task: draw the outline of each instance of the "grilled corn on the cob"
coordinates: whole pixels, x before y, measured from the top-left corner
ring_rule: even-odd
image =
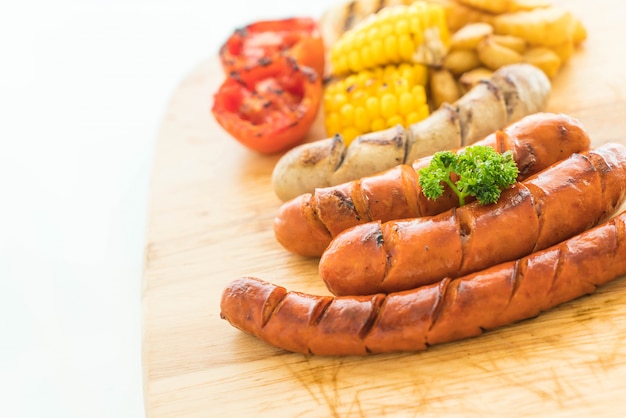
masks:
[[[449,33],[443,6],[417,1],[409,5],[397,5],[384,8],[377,13],[370,16],[352,29],[344,33],[330,49],[330,70],[333,75],[344,75],[384,65],[411,62],[432,65],[439,65],[448,51]]]
[[[407,126],[428,117],[429,111],[425,88],[428,76],[428,69],[425,65],[404,63],[399,65],[389,65],[361,72],[333,82],[326,86],[324,95],[325,127],[328,135],[341,134],[347,144],[361,134],[378,131],[398,125]]]

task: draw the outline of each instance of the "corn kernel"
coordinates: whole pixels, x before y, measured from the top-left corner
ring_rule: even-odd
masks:
[[[404,92],[400,94],[398,107],[399,113],[405,116],[412,112],[417,102],[409,92]]]
[[[359,85],[363,85],[364,84],[369,80],[370,80],[375,77],[373,71],[369,70],[365,70],[360,72],[356,75],[356,81]]]
[[[366,111],[369,118],[373,120],[379,117],[380,117],[380,109],[379,100],[375,97],[371,96],[366,99]]]
[[[395,34],[400,36],[403,35],[409,35],[410,33],[409,21],[402,19],[395,21],[394,30]]]
[[[351,100],[353,105],[356,106],[364,107],[365,103],[369,96],[368,95],[364,89],[357,88],[352,95],[352,100]]]
[[[386,127],[385,119],[384,121],[382,118],[377,118],[372,121],[370,129],[371,132],[375,132],[384,130]]]
[[[335,111],[331,113],[327,113],[325,117],[325,127],[327,134],[331,136],[341,131],[341,125],[339,115]]]
[[[360,50],[361,60],[362,63],[365,63],[374,62],[374,57],[372,52],[372,48],[368,45],[364,45]]]
[[[398,62],[400,58],[398,50],[398,39],[394,36],[390,36],[385,39],[384,43],[384,47],[387,58],[392,62]]]
[[[327,91],[326,93],[325,91],[324,97],[323,106],[326,112],[329,113],[336,109],[334,107],[334,103],[335,103],[333,99],[334,95],[332,92]]]
[[[399,115],[394,115],[388,119],[387,122],[387,127],[393,127],[399,125],[404,125],[404,123],[403,118]]]
[[[414,80],[414,84],[420,85],[422,86],[427,84],[428,78],[428,67],[424,65],[415,65],[412,69],[415,78]]]
[[[413,70],[413,66],[407,62],[402,62],[404,63],[400,63],[397,67],[397,73],[399,78],[406,80],[409,84],[413,84],[414,82]]]
[[[355,108],[354,115],[354,122],[356,129],[362,132],[368,132],[370,125],[369,120],[366,109],[362,106],[360,106]]]
[[[354,51],[351,51],[348,58],[348,62],[350,70],[351,71],[356,72],[360,71],[363,67],[361,63],[361,56],[357,50],[352,50]]]
[[[374,60],[373,62],[377,65],[385,62],[387,58],[386,58],[384,46],[382,40],[379,39],[372,42],[371,45],[372,56]]]
[[[428,105],[422,104],[413,112],[409,113],[406,117],[406,126],[413,124],[425,119],[429,116],[430,111]]]
[[[413,40],[416,45],[419,45],[423,43],[424,39],[423,33],[424,29],[420,20],[419,17],[415,16],[409,19],[409,23],[411,28],[413,32]]]
[[[387,65],[383,67],[382,80],[386,83],[387,83],[394,78],[395,78],[397,71],[397,67],[393,65]]]
[[[335,62],[336,65],[333,67],[333,71],[335,71],[339,73],[342,73],[348,71],[348,61],[347,57],[345,55],[338,57],[338,58]]]
[[[368,43],[370,43],[376,40],[378,40],[382,39],[379,34],[379,29],[375,26],[368,28],[366,32],[366,39]]]
[[[355,33],[355,38],[353,47],[356,49],[359,49],[363,47],[367,43],[366,34],[365,32],[360,32],[360,31]]]
[[[394,95],[390,93],[385,93],[381,98],[381,103],[380,108],[381,116],[386,119],[388,119],[397,113],[397,101]]]
[[[418,112],[420,116],[421,119],[424,119],[429,116],[430,110],[428,104],[424,103],[419,107],[419,111]]]
[[[408,34],[403,34],[398,36],[398,53],[401,59],[405,61],[409,61],[411,60],[416,48],[411,38]]]
[[[421,120],[419,112],[415,111],[416,112],[411,112],[405,117],[407,126],[418,122]]]
[[[337,109],[338,110],[342,108],[344,104],[345,104],[349,101],[348,100],[347,96],[343,93],[338,93],[334,95],[334,104],[333,109]]]
[[[354,107],[351,103],[347,103],[342,106],[340,110],[341,126],[344,127],[352,127],[354,124],[354,115],[355,111]]]
[[[385,22],[380,25],[379,30],[379,36],[384,40],[393,35],[393,26],[390,24]]]
[[[425,103],[427,100],[426,95],[426,91],[423,85],[417,85],[413,87],[411,92],[413,97],[416,102],[421,103]]]
[[[353,127],[349,127],[349,128],[344,129],[342,133],[341,134],[346,144],[349,145],[355,138],[361,134],[357,129]]]

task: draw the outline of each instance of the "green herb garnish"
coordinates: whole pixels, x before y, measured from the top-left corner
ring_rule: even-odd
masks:
[[[516,165],[511,152],[499,153],[490,147],[479,145],[474,145],[466,148],[457,154],[451,151],[443,151],[435,153],[429,165],[419,170],[419,182],[425,196],[430,199],[435,199],[441,196],[444,190],[444,182],[458,195],[460,207],[464,205],[466,197],[473,196],[483,205],[498,202],[501,192],[516,181],[519,171]]]

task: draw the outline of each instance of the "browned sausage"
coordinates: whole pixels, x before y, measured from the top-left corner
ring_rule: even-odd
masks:
[[[385,221],[396,219],[434,215],[458,205],[456,195],[448,190],[443,196],[436,200],[429,200],[421,193],[417,171],[428,164],[431,156],[416,160],[412,165],[401,165],[378,174],[335,186],[316,189],[315,194],[304,194],[283,204],[274,221],[274,230],[277,241],[287,250],[305,256],[319,256],[337,234],[352,226],[377,220]],[[589,136],[579,121],[564,114],[538,113],[524,118],[508,127],[503,131],[499,131],[473,144],[490,146],[500,152],[512,151],[520,172],[519,179],[523,179],[574,153],[588,149],[590,145]]]
[[[480,270],[497,263],[516,259],[559,242],[585,230],[612,215],[626,199],[626,146],[619,144],[606,144],[595,149],[577,153],[504,191],[496,204],[480,205],[477,201],[431,217],[367,223],[353,227],[339,234],[331,243],[320,259],[319,268],[320,275],[332,293],[339,295],[386,293],[413,288],[438,281],[445,277],[456,277]]]
[[[272,345],[290,351],[315,355],[363,355],[374,353],[423,350],[432,345],[480,335],[484,331],[537,316],[540,312],[594,291],[597,287],[626,273],[626,212],[603,224],[550,248],[518,260],[497,265],[477,273],[454,279],[447,278],[434,284],[398,293],[339,297],[315,296],[292,291],[254,278],[240,278],[230,283],[223,293],[221,303],[221,316],[241,330],[251,334]]]

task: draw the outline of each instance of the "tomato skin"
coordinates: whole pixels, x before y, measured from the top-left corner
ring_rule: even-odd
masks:
[[[314,122],[320,107],[322,92],[322,81],[320,76],[308,67],[300,67],[293,58],[281,56],[264,64],[231,73],[225,80],[214,96],[212,112],[219,124],[232,136],[245,146],[262,154],[271,154],[285,151],[302,142]]]
[[[313,68],[319,76],[324,76],[325,60],[325,49],[323,40],[317,23],[314,19],[306,17],[295,17],[286,19],[258,21],[235,31],[222,46],[219,53],[221,62],[226,75],[233,72],[251,68],[275,57],[279,55],[285,55],[293,57],[299,65]]]

